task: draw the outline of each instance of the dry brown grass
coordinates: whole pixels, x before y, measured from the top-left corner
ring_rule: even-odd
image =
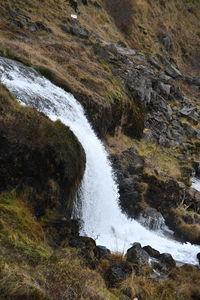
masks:
[[[146,173],[147,172],[154,172],[154,171],[161,176],[168,177],[172,177],[178,179],[182,177],[181,172],[179,164],[177,159],[176,158],[176,149],[164,149],[153,143],[148,143],[148,144],[144,141],[139,142],[135,140],[135,145],[140,155],[145,158]],[[178,155],[179,151],[177,151]]]
[[[170,54],[174,57],[182,68],[188,70],[188,62],[194,62],[190,70],[198,73],[198,69],[196,69],[195,56],[199,53],[200,43],[200,39],[199,39],[196,31],[198,27],[198,17],[200,13],[200,6],[198,1],[185,1],[181,0],[157,1],[136,0],[132,2],[134,14],[134,25],[132,29],[132,34],[130,35],[129,42],[132,46],[142,50],[147,53],[159,53],[161,48],[161,44],[158,37],[160,31],[171,36],[173,43],[173,49]]]

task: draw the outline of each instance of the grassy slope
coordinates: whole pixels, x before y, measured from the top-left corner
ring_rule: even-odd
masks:
[[[37,300],[48,299],[98,299],[103,300],[110,299],[115,300],[117,298],[106,290],[105,284],[99,274],[86,268],[79,256],[78,251],[70,248],[63,248],[59,251],[55,251],[48,246],[42,227],[34,218],[26,204],[13,193],[0,194],[0,245],[1,249],[0,254],[0,293],[1,299],[33,299]]]
[[[117,84],[121,99],[126,98],[122,85],[118,78],[113,75],[110,65],[98,60],[93,51],[92,45],[97,39],[92,35],[89,40],[83,40],[62,32],[59,26],[73,12],[65,0],[46,0],[42,1],[32,0],[26,1],[2,0],[0,4],[0,14],[1,18],[0,29],[0,54],[19,60],[31,65],[43,67],[43,73],[48,72],[47,67],[53,71],[50,76],[56,75],[71,92],[91,95],[93,100],[105,106],[115,97]],[[99,274],[87,269],[84,265],[77,251],[67,248],[61,250],[57,252],[50,248],[45,238],[42,227],[34,218],[24,199],[19,198],[13,193],[0,195],[1,221],[0,225],[1,231],[0,239],[1,252],[0,294],[3,299],[60,299],[65,294],[67,299],[96,299],[100,300],[109,299],[123,299],[120,291],[111,293],[106,289],[105,284]],[[81,26],[98,35],[99,38],[107,42],[122,42],[129,45],[146,54],[163,52],[157,34],[160,30],[170,35],[173,40],[173,49],[171,54],[177,61],[180,67],[193,75],[198,74],[197,62],[196,58],[199,54],[200,45],[199,34],[199,2],[182,0],[157,1],[135,0],[133,4],[133,21],[126,36],[114,23],[112,17],[104,10],[96,9],[89,0],[89,7],[80,6],[81,13],[78,18]],[[197,293],[199,276],[194,269],[184,271],[181,278],[180,272],[172,275],[172,279],[157,287],[143,277],[139,278],[132,277],[119,288],[123,291],[127,288],[131,289],[133,297],[140,294],[144,299],[160,299],[165,300],[174,299],[177,289],[182,300],[188,292],[187,299],[193,299]],[[145,144],[133,141],[124,136],[120,136],[117,140],[112,141],[116,146],[117,151],[121,151],[132,145],[136,145],[143,155],[147,157],[151,168],[157,168],[159,158],[163,165],[162,169],[158,171],[170,174],[170,176],[179,178],[180,171],[170,153],[162,154],[155,144],[149,147]],[[19,9],[23,15],[29,16],[32,22],[41,21],[51,28],[54,33],[40,32],[31,33],[25,24],[23,29],[10,24],[8,13],[4,6],[9,4],[12,9]],[[105,2],[99,1],[103,7]]]

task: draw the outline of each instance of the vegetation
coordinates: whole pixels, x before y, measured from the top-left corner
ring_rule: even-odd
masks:
[[[113,66],[117,63],[113,54],[112,59],[98,55],[94,48],[113,43],[123,48],[130,47],[145,55],[162,54],[179,66],[183,74],[186,69],[190,76],[198,76],[200,49],[199,19],[200,7],[199,0],[159,0],[155,1],[141,0],[90,0],[87,7],[79,1],[80,14],[75,22],[70,16],[74,12],[66,0],[26,0],[1,0],[0,7],[1,22],[0,31],[0,56],[14,59],[34,68],[41,74],[60,87],[74,94],[83,105],[97,133],[107,141],[108,150],[113,154],[119,154],[131,147],[135,147],[144,161],[143,176],[157,180],[159,187],[171,179],[189,183],[179,159],[184,150],[182,146],[165,149],[157,144],[140,138],[142,132],[148,133],[144,127],[145,113],[129,94]],[[51,122],[47,117],[31,108],[21,107],[4,86],[0,85],[0,275],[0,299],[5,300],[31,299],[40,300],[64,299],[69,300],[124,300],[137,298],[147,300],[187,300],[199,299],[200,291],[198,286],[200,279],[199,271],[195,267],[185,266],[172,270],[167,279],[161,277],[159,281],[150,279],[150,269],[142,269],[140,273],[134,272],[126,279],[111,288],[108,276],[109,267],[118,266],[127,259],[121,255],[112,255],[107,259],[97,260],[90,268],[80,249],[71,248],[67,239],[58,245],[54,240],[59,233],[47,229],[47,225],[60,221],[63,216],[71,215],[74,199],[85,169],[85,153],[73,133],[59,121]],[[184,240],[200,241],[200,226],[186,223],[189,217],[194,217],[195,213],[180,205],[170,212],[177,218],[177,231]],[[194,148],[188,155],[183,167],[191,168],[191,162],[198,157],[199,142],[197,138],[192,137],[189,146]],[[191,103],[197,105],[198,91],[181,81],[176,83],[191,99]],[[75,24],[80,29],[89,33],[86,39],[66,29]],[[200,130],[199,124],[195,124],[182,117],[181,122],[195,130]],[[169,100],[171,107],[177,111],[181,108],[179,102]],[[167,36],[171,43],[169,49],[165,49],[162,39]],[[148,188],[148,184],[144,182],[139,185],[144,195]],[[140,60],[136,55],[135,62],[141,64]],[[36,26],[39,21],[41,26]]]
[[[40,223],[35,219],[25,201],[15,195],[15,192],[1,193],[0,198],[0,294],[3,299],[42,299],[97,299],[103,300],[110,299],[115,300],[117,298],[106,290],[105,284],[100,276],[96,272],[92,271],[85,267],[77,250],[68,247],[55,251],[48,244],[44,232]]]
[[[23,193],[28,197],[37,216],[43,216],[48,208],[55,209],[60,213],[62,211],[71,214],[73,203],[78,186],[82,178],[85,166],[85,154],[82,147],[72,132],[65,126],[60,121],[52,122],[45,116],[37,112],[34,109],[20,106],[4,87],[0,85],[0,97],[1,101],[0,108],[0,132],[1,146],[4,151],[0,154],[1,164],[1,169],[0,173],[1,183],[1,191],[16,189],[18,193]]]

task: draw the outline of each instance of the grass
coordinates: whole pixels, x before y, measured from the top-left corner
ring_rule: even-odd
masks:
[[[24,6],[24,1],[2,0],[0,4],[1,19],[0,34],[0,55],[20,61],[27,65],[32,66],[55,84],[73,93],[88,111],[93,124],[102,117],[102,112],[115,111],[114,118],[110,121],[117,120],[117,138],[108,137],[109,144],[113,144],[112,152],[121,152],[132,146],[136,147],[140,155],[145,157],[146,172],[155,172],[161,176],[182,179],[182,174],[177,160],[179,149],[162,149],[154,144],[148,144],[144,141],[139,142],[126,136],[122,130],[131,125],[130,131],[137,126],[135,136],[143,129],[140,123],[143,117],[135,105],[131,105],[121,82],[112,70],[112,64],[100,59],[94,54],[93,45],[100,40],[110,43],[120,42],[120,44],[130,46],[142,53],[148,54],[163,53],[163,47],[159,39],[159,31],[171,36],[173,44],[170,54],[177,62],[182,71],[186,70],[191,76],[198,75],[195,58],[199,54],[200,44],[196,30],[199,26],[199,1],[174,0],[164,1],[155,1],[137,0],[133,1],[132,13],[135,18],[129,15],[128,22],[133,22],[129,27],[118,29],[118,24],[114,24],[112,11],[106,11],[103,1],[97,0],[103,8],[97,10],[90,1],[88,6],[80,5],[80,13],[78,21],[82,27],[87,29],[91,34],[90,38],[84,41],[74,36],[62,32],[59,25],[66,22],[70,22],[70,15],[73,11],[65,0],[44,0],[38,5],[38,0],[27,0]],[[200,279],[195,269],[176,271],[169,279],[159,283],[155,283],[143,276],[132,276],[117,289],[109,291],[100,275],[96,272],[88,269],[84,264],[77,250],[66,248],[60,249],[56,251],[49,246],[42,225],[58,216],[53,209],[48,208],[40,223],[34,216],[27,200],[27,191],[22,195],[17,195],[14,191],[0,194],[0,296],[8,300],[28,299],[69,299],[113,300],[122,299],[129,289],[132,296],[148,300],[157,300],[192,299],[199,297],[198,283]],[[1,85],[0,90],[0,107],[1,113],[7,116],[6,128],[12,132],[16,124],[20,130],[14,135],[17,140],[21,139],[30,146],[33,141],[28,129],[38,137],[37,127],[32,128],[35,119],[35,113],[30,109],[26,110],[20,108],[9,94],[9,101],[5,101],[9,93]],[[52,29],[52,33],[39,31],[32,34],[26,24],[21,28],[10,24],[8,12],[5,7],[8,3],[12,9],[20,11],[19,21],[23,20],[22,16],[28,16],[31,22],[41,21]],[[52,136],[49,132],[49,126],[44,126],[39,142],[43,141],[45,136],[45,143],[52,146]],[[55,133],[63,129],[62,124],[56,122],[51,128]],[[109,263],[105,260],[102,264],[101,274],[109,267]],[[16,116],[8,115],[11,106],[15,106]],[[183,224],[185,233],[189,234],[191,228]],[[190,95],[191,89],[184,85],[184,90]],[[50,185],[55,191],[55,181],[50,181]],[[22,119],[26,121],[27,128],[24,128]],[[24,132],[28,136],[28,140],[24,140]],[[127,115],[131,115],[131,119],[127,121]],[[125,259],[116,256],[115,260]],[[42,201],[44,196],[37,200]],[[196,91],[193,95],[195,101]]]
[[[177,179],[181,179],[182,175],[178,160],[177,160],[175,155],[177,151],[177,155],[180,151],[168,148],[170,149],[164,149],[162,148],[158,145],[154,143],[148,143],[148,144],[144,141],[138,142],[136,141],[135,145],[138,152],[141,156],[145,158],[146,171],[155,172],[161,176],[172,177]]]
[[[30,209],[25,202],[16,196],[14,192],[0,194],[0,245],[1,249],[0,256],[0,295],[6,299],[35,299],[39,300],[48,299],[74,299],[117,300],[115,296],[107,290],[104,282],[100,275],[93,271],[85,267],[77,250],[69,248],[65,248],[55,251],[47,243],[42,227],[32,214]]]

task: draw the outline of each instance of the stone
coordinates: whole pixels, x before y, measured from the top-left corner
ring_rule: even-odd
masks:
[[[88,39],[90,35],[89,31],[79,26],[74,26],[76,27],[71,27],[70,30],[71,34],[81,38]]]
[[[133,271],[133,269],[129,263],[125,261],[119,261],[121,262],[116,262],[106,271],[105,276],[106,279],[110,287],[114,287],[131,275],[131,274]]]
[[[170,94],[171,89],[171,85],[163,83],[162,81],[159,85],[160,90],[163,95],[168,97]]]
[[[125,56],[134,56],[136,55],[136,51],[133,49],[123,47],[116,44],[108,44],[106,47],[108,50],[115,54],[119,54]]]
[[[193,163],[196,174],[196,176],[200,176],[200,161],[194,161],[194,163]]]
[[[145,127],[143,134],[143,138],[146,142],[151,143],[155,142],[155,138],[151,130],[146,128]]]
[[[196,107],[184,107],[178,112],[183,116],[188,116],[192,114],[196,109]]]
[[[160,61],[163,65],[168,66],[170,64],[169,60],[165,57],[159,54],[156,54],[156,55]]]
[[[175,79],[177,78],[181,78],[182,76],[181,72],[175,67],[172,65],[170,64],[166,67],[165,72],[166,74]]]
[[[137,264],[141,266],[142,265],[148,265],[149,263],[149,256],[147,252],[142,248],[140,243],[134,243],[131,248],[128,249],[126,255],[127,261],[132,263]]]
[[[162,43],[166,50],[166,51],[170,51],[172,48],[172,40],[170,36],[166,36],[162,38]]]
[[[166,270],[170,270],[176,267],[176,263],[172,256],[170,255],[172,254],[164,253],[160,255],[159,260],[159,261],[163,266]]]
[[[152,55],[153,56],[148,56],[147,61],[148,59],[148,61],[152,66],[158,70],[162,69],[161,68],[158,62],[157,61],[156,57]]]
[[[166,75],[164,72],[160,72],[159,75],[159,79],[165,82],[167,82],[171,80],[171,77]]]
[[[109,57],[109,53],[107,49],[103,46],[99,44],[94,44],[93,46],[93,50],[96,55],[97,55],[102,59],[108,59]]]
[[[88,39],[90,35],[89,31],[80,26],[78,23],[73,23],[75,24],[69,24],[71,25],[67,24],[63,25],[62,23],[60,26],[61,30],[66,33],[71,34],[80,38]]]
[[[170,120],[173,114],[173,111],[169,103],[167,106],[167,112],[170,117]]]
[[[149,246],[144,246],[143,248],[149,255],[151,257],[158,259],[160,256],[160,252],[148,245]]]
[[[51,32],[53,31],[42,22],[38,21],[34,23],[29,23],[29,30],[33,32],[36,31],[45,31],[51,33],[53,33]]]
[[[197,129],[195,129],[191,126],[186,123],[182,123],[182,126],[187,134],[188,135],[192,137],[193,137],[197,136],[198,139],[198,136],[199,133]]]
[[[95,251],[98,258],[107,258],[110,253],[111,255],[111,251],[107,248],[104,246],[97,245]]]

